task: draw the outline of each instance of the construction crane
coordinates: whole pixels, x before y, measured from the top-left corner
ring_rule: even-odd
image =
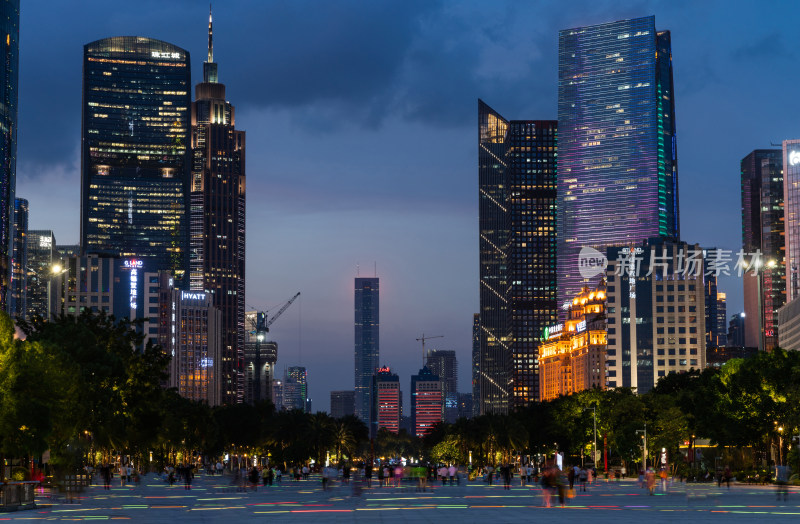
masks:
[[[254,365],[255,369],[254,376],[254,388],[255,394],[253,400],[255,402],[261,401],[261,343],[265,338],[265,334],[269,332],[269,328],[286,309],[300,296],[300,291],[285,303],[272,318],[267,319],[267,311],[260,312],[256,311],[255,317],[250,319],[250,323],[253,330],[250,333],[255,336],[255,358]]]
[[[432,336],[426,337],[424,333],[423,333],[421,337],[416,339],[416,341],[421,341],[422,345],[422,358],[423,368],[425,365],[425,341],[431,339],[440,338],[444,338],[444,336]]]

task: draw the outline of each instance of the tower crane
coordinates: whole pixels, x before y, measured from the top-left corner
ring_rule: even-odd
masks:
[[[422,358],[423,368],[425,365],[425,341],[431,339],[440,338],[444,338],[444,336],[432,336],[426,337],[424,333],[423,333],[421,337],[416,339],[416,341],[421,341],[422,345]]]
[[[252,329],[251,334],[255,335],[254,388],[255,393],[253,401],[257,402],[261,401],[261,343],[265,338],[265,334],[269,332],[269,328],[289,307],[300,295],[298,291],[294,296],[285,303],[272,318],[267,318],[268,311],[261,312],[257,311],[255,317],[250,319]]]

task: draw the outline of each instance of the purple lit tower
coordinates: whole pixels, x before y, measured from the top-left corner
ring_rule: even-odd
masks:
[[[558,296],[560,305],[579,292],[587,276],[579,270],[579,254],[584,247],[591,247],[605,253],[606,247],[639,244],[651,237],[679,238],[678,180],[675,135],[675,114],[670,32],[656,30],[654,16],[559,31],[558,166]]]

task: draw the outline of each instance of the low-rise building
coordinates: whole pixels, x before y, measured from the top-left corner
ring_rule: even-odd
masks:
[[[569,308],[568,318],[564,323],[546,328],[539,350],[539,394],[542,401],[550,400],[558,397],[593,388],[605,389],[605,366],[607,335],[606,326],[606,283],[602,281],[594,290],[585,286],[579,294],[573,298]]]

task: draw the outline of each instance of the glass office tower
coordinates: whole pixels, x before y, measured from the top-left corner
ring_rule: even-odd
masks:
[[[654,16],[559,31],[558,126],[559,130],[558,181],[558,294],[560,305],[579,292],[586,279],[579,270],[579,254],[583,248],[594,248],[604,254],[606,247],[638,244],[652,237],[679,238],[679,220],[674,97],[670,32],[656,30]]]
[[[190,88],[191,81],[189,52],[169,43],[142,37],[112,37],[84,45],[82,151],[81,248],[86,253],[101,253],[114,256],[152,259],[157,269],[170,270],[180,281],[187,265],[188,230],[187,207],[189,172]]]
[[[513,407],[526,406],[538,399],[538,349],[543,329],[557,321],[556,234],[556,192],[557,122],[537,120],[506,120],[482,101],[479,101],[479,168],[480,292],[479,367],[480,413],[502,413]]]
[[[13,318],[20,317],[24,318],[27,310],[27,269],[28,265],[27,248],[27,242],[29,207],[27,199],[15,198],[14,207],[14,234],[12,252],[11,275],[8,302],[8,313]]]
[[[378,369],[379,363],[379,281],[378,277],[370,278],[356,277],[355,282],[355,371],[354,389],[355,393],[355,415],[369,426],[372,409],[373,399],[372,377]]]
[[[782,149],[760,149],[753,151],[742,159],[740,166],[742,209],[742,248],[745,253],[761,252],[764,263],[755,277],[750,272],[742,279],[744,295],[745,329],[745,346],[768,350],[774,348],[778,341],[778,311],[786,302],[786,264],[783,173]]]
[[[783,201],[785,236],[785,277],[786,299],[787,303],[800,296],[800,279],[798,273],[800,266],[800,139],[783,140],[782,152],[783,160]],[[752,338],[748,334],[746,339]]]
[[[212,22],[209,14],[208,41],[208,58],[203,67],[203,82],[196,85],[195,100],[192,104],[192,154],[190,208],[190,285],[192,290],[203,291],[214,295],[214,304],[222,313],[222,373],[221,382],[223,403],[243,402],[245,398],[245,141],[245,131],[235,130],[235,108],[225,98],[225,85],[218,82],[217,67],[213,57]]]
[[[2,54],[2,65],[0,65],[0,227],[0,309],[6,310],[10,278],[13,236],[13,222],[16,174],[18,94],[19,58],[19,18],[20,4],[19,0],[0,0],[0,30],[4,36],[0,41],[0,50]]]
[[[48,307],[50,300],[50,279],[53,272],[53,265],[60,259],[56,247],[56,240],[52,230],[29,230],[26,240],[27,262],[27,275],[26,318],[31,319],[37,315],[46,319],[48,314]]]

